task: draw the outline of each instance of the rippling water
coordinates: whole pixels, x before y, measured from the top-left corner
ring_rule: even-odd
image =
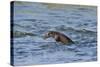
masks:
[[[13,51],[14,65],[26,65],[41,64],[64,63],[75,62],[92,61],[96,61],[97,59],[97,13],[97,7],[95,6],[89,6],[71,5],[54,4],[44,3],[40,3],[22,2],[16,2],[18,1],[14,2],[14,11],[13,34],[14,34],[13,37]],[[66,35],[72,39],[72,40],[76,43],[68,46],[64,45],[61,45],[61,43],[57,43],[51,38],[50,38],[46,40],[43,39],[43,35],[50,30],[52,30],[64,33]]]

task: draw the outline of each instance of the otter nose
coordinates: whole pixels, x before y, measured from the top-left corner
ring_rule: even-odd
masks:
[[[43,39],[47,39],[49,37],[46,33],[46,35],[44,35]]]

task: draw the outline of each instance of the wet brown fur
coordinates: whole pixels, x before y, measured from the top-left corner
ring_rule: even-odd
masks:
[[[63,34],[59,32],[53,31],[49,31],[48,34],[45,35],[45,38],[49,38],[50,37],[54,38],[57,42],[60,42],[64,44],[70,43],[74,43],[70,38]]]

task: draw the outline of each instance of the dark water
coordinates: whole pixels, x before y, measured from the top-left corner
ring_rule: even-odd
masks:
[[[13,21],[14,27],[14,32],[13,30],[14,38],[14,65],[28,65],[41,64],[64,63],[75,62],[92,61],[96,61],[97,59],[97,14],[97,10],[96,6],[84,6],[66,5],[62,5],[42,3],[37,3],[19,2],[15,2],[14,5],[14,23]],[[51,38],[50,38],[46,40],[43,39],[43,35],[50,30],[61,32],[63,33],[72,39],[75,43],[68,46],[64,45],[61,45],[61,43],[57,43]]]

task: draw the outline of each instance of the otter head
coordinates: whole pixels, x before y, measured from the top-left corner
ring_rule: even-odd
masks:
[[[45,34],[44,39],[46,39],[50,37],[54,37],[55,36],[55,32],[53,31],[49,31],[49,32]]]

